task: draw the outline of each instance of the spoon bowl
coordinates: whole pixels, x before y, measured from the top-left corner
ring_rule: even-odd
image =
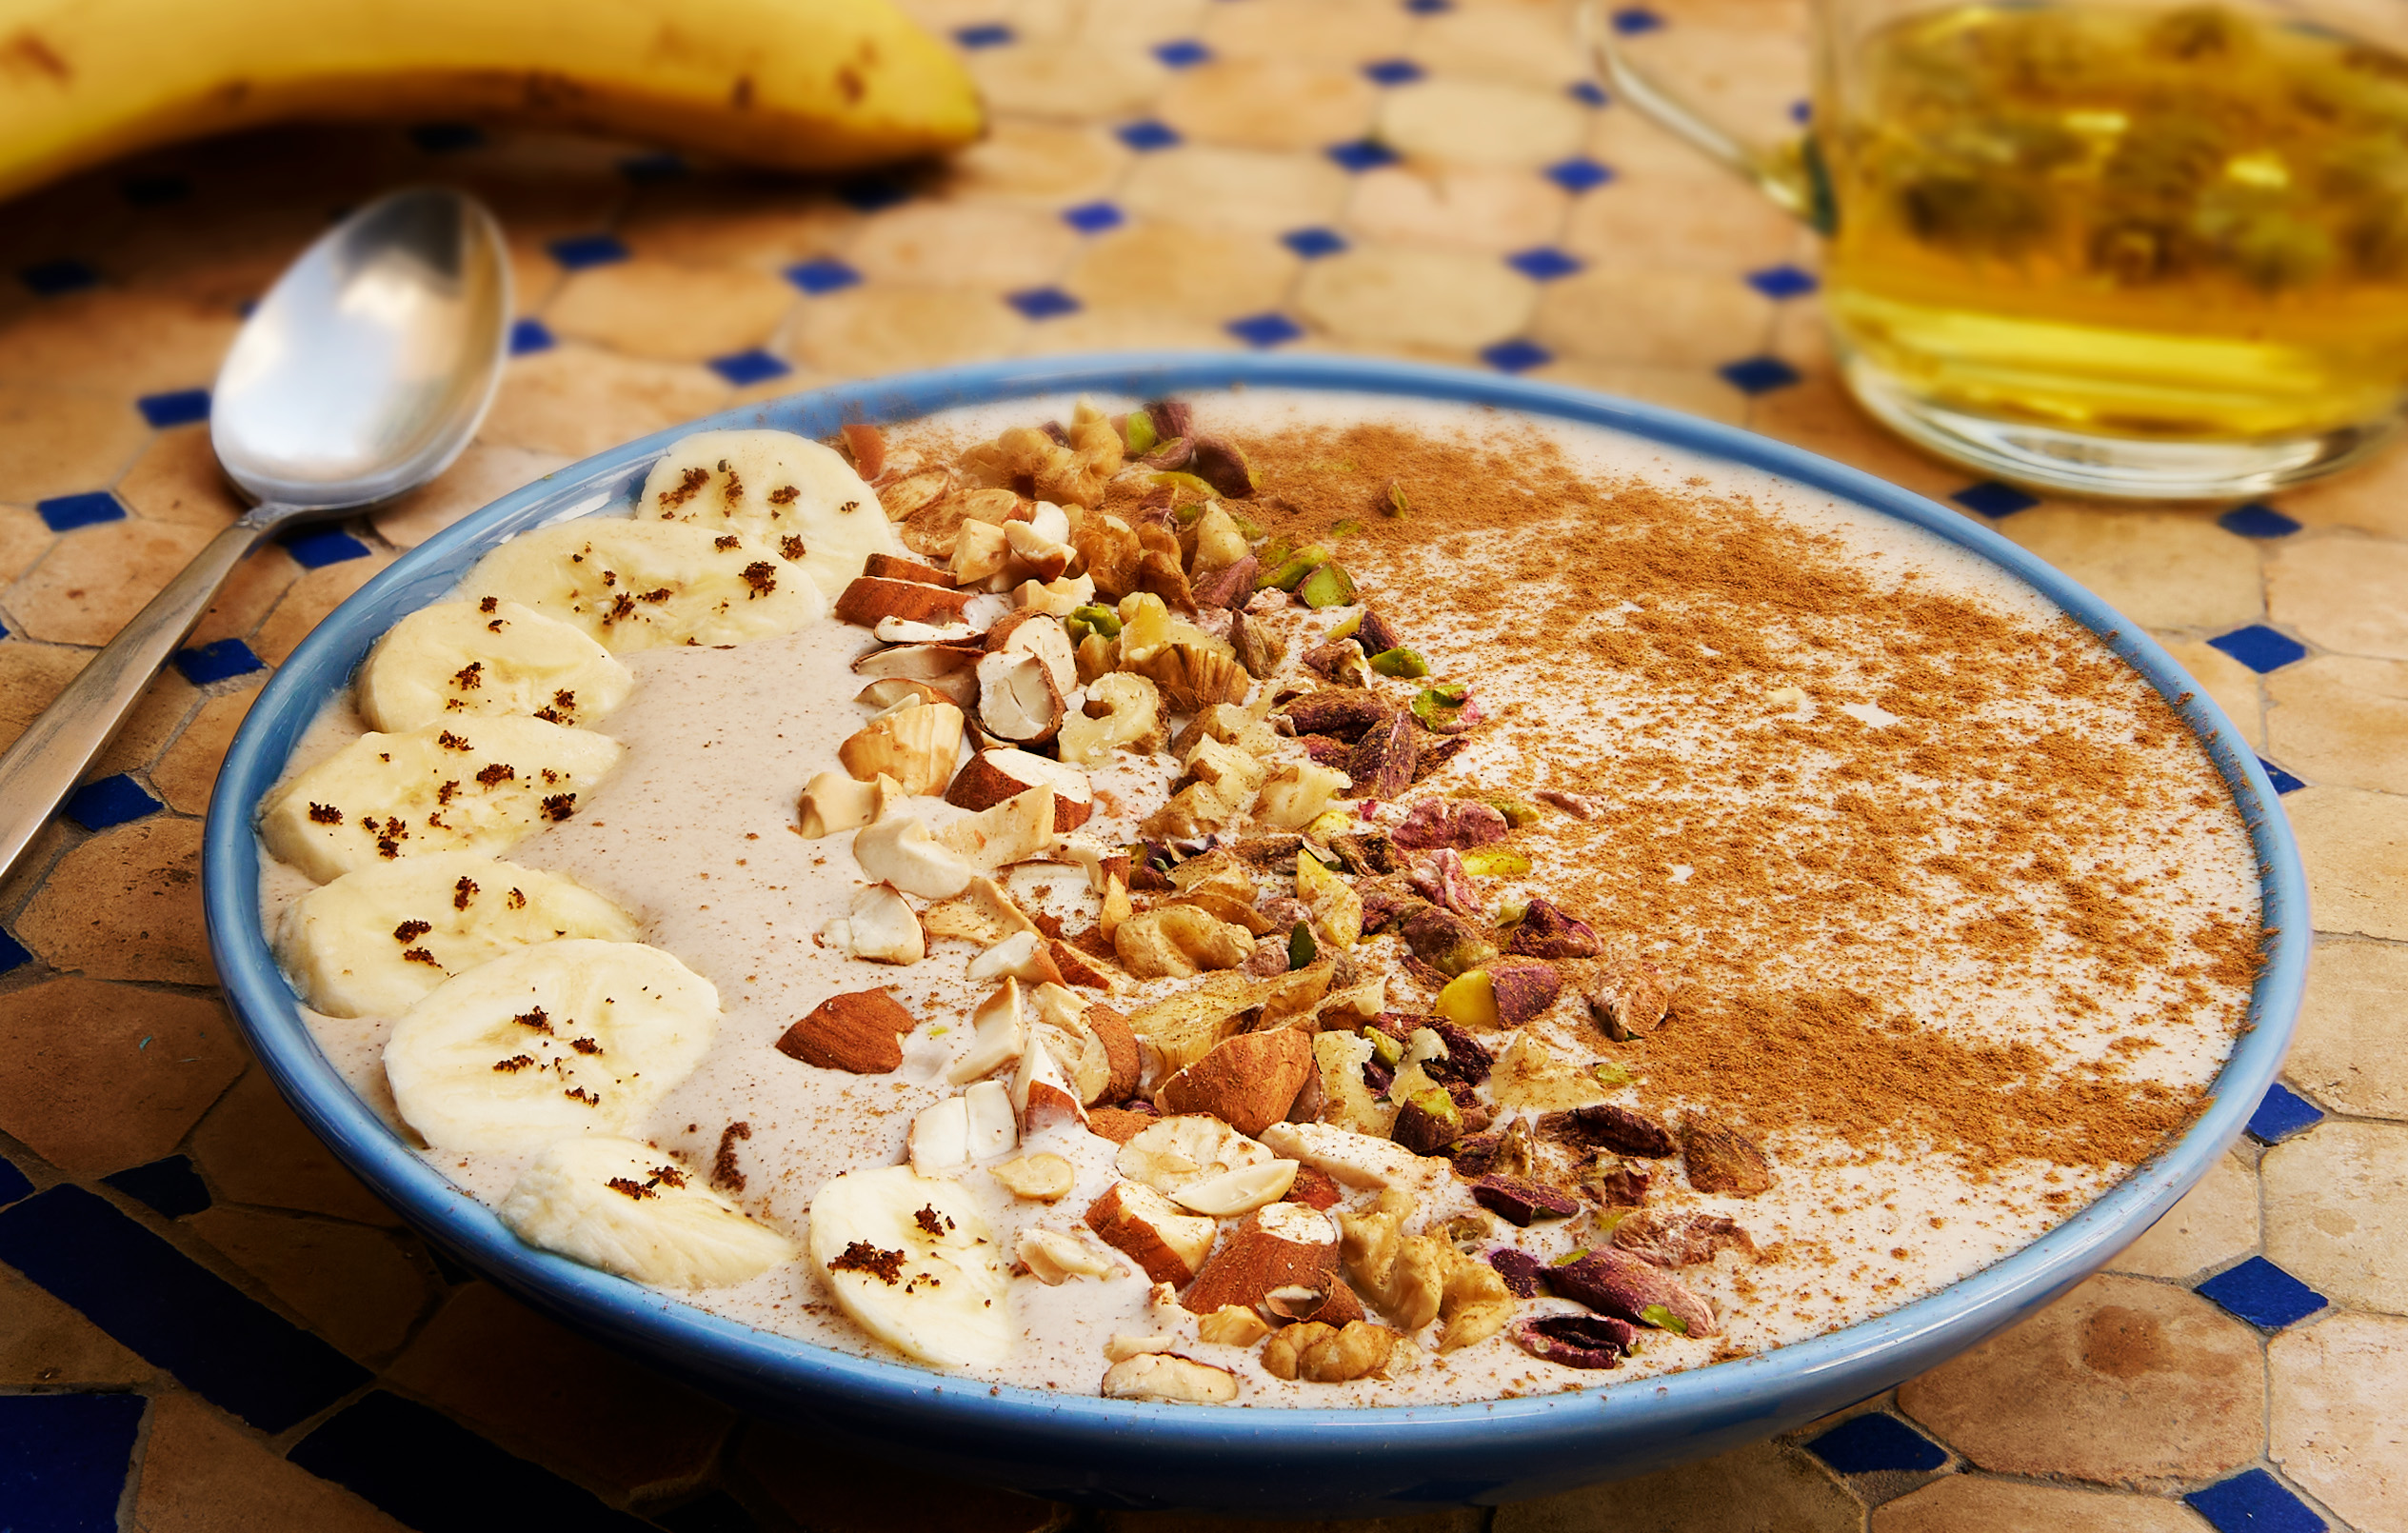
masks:
[[[392,194],[360,209],[310,248],[277,282],[246,325],[221,368],[212,399],[211,444],[229,478],[257,501],[316,510],[373,504],[431,479],[462,452],[498,388],[506,348],[494,340],[507,332],[510,282],[501,232],[484,208],[448,189],[419,189]]]
[[[488,211],[463,194],[441,188],[391,193],[352,213],[317,241],[285,272],[247,322],[221,369],[212,396],[210,443],[229,477],[258,503],[217,535],[104,647],[0,758],[0,875],[10,869],[128,716],[151,678],[204,614],[228,575],[259,542],[281,527],[384,501],[426,484],[452,463],[472,438],[498,387],[507,350],[512,287],[500,229]]]

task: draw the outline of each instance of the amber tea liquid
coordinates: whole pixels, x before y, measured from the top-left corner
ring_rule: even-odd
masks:
[[[1903,391],[1914,409],[1955,411],[2101,437],[2196,443],[2296,438],[2395,415],[2408,388],[2408,56],[2305,25],[2208,6],[2172,10],[2039,5],[1965,7],[1897,20],[1859,39],[1850,57],[1827,59],[1815,137],[1839,211],[1827,283],[1832,320],[1853,381]]]

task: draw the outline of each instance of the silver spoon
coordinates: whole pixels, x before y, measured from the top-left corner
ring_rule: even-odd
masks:
[[[494,396],[506,356],[511,306],[509,269],[498,224],[479,203],[450,189],[420,189],[390,194],[357,210],[313,244],[278,281],[241,330],[215,381],[211,410],[211,446],[229,478],[258,504],[219,534],[105,647],[0,759],[0,875],[10,868],[123,723],[152,677],[196,625],[235,566],[267,536],[294,524],[357,509],[421,487],[451,464],[469,442]]]

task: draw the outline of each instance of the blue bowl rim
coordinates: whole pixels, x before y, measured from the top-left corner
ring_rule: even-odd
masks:
[[[939,1432],[1011,1422],[1125,1448],[1130,1437],[1210,1454],[1304,1433],[1332,1456],[1408,1455],[1502,1441],[1588,1443],[1670,1417],[1698,1424],[1777,1419],[1801,1392],[1832,1405],[1895,1384],[1884,1357],[1936,1359],[1974,1343],[2095,1272],[2193,1186],[2239,1133],[2281,1065],[2303,984],[2310,934],[2304,876],[2287,823],[2260,761],[2212,700],[2136,622],[1999,534],[1902,488],[1761,436],[1648,405],[1527,379],[1403,362],[1281,353],[1127,352],[975,364],[830,387],[724,411],[619,446],[508,494],[403,556],[324,620],[267,683],[227,755],[207,822],[202,879],[211,948],[229,1003],[262,1061],[295,1110],[354,1172],[440,1244],[590,1330],[760,1391],[797,1391],[882,1414],[903,1409]],[[1342,392],[1490,407],[1598,427],[1782,478],[1920,528],[2002,568],[2061,607],[2145,677],[2199,736],[2247,824],[2259,863],[2267,953],[2242,1033],[2197,1120],[2150,1162],[2041,1239],[1920,1301],[1825,1335],[1721,1364],[1559,1393],[1456,1404],[1218,1411],[1003,1387],[765,1333],[519,1242],[483,1204],[454,1187],[385,1127],[321,1055],[274,961],[258,915],[254,807],[278,777],[295,737],[389,621],[444,592],[475,555],[506,533],[626,502],[652,458],[692,430],[773,426],[822,437],[846,421],[897,422],[961,406],[1078,392],[1136,398],[1251,387]]]

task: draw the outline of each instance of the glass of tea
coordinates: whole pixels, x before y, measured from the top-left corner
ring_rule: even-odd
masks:
[[[2408,4],[2030,0],[1932,7],[1889,0],[1819,0],[1810,128],[1797,143],[1767,150],[1741,144],[1633,66],[1592,7],[1586,30],[1605,71],[1629,104],[1743,174],[1827,234],[1824,292],[1838,367],[1862,406],[1913,442],[2006,479],[2098,498],[2239,499],[2338,469],[2393,434],[2408,398]]]

